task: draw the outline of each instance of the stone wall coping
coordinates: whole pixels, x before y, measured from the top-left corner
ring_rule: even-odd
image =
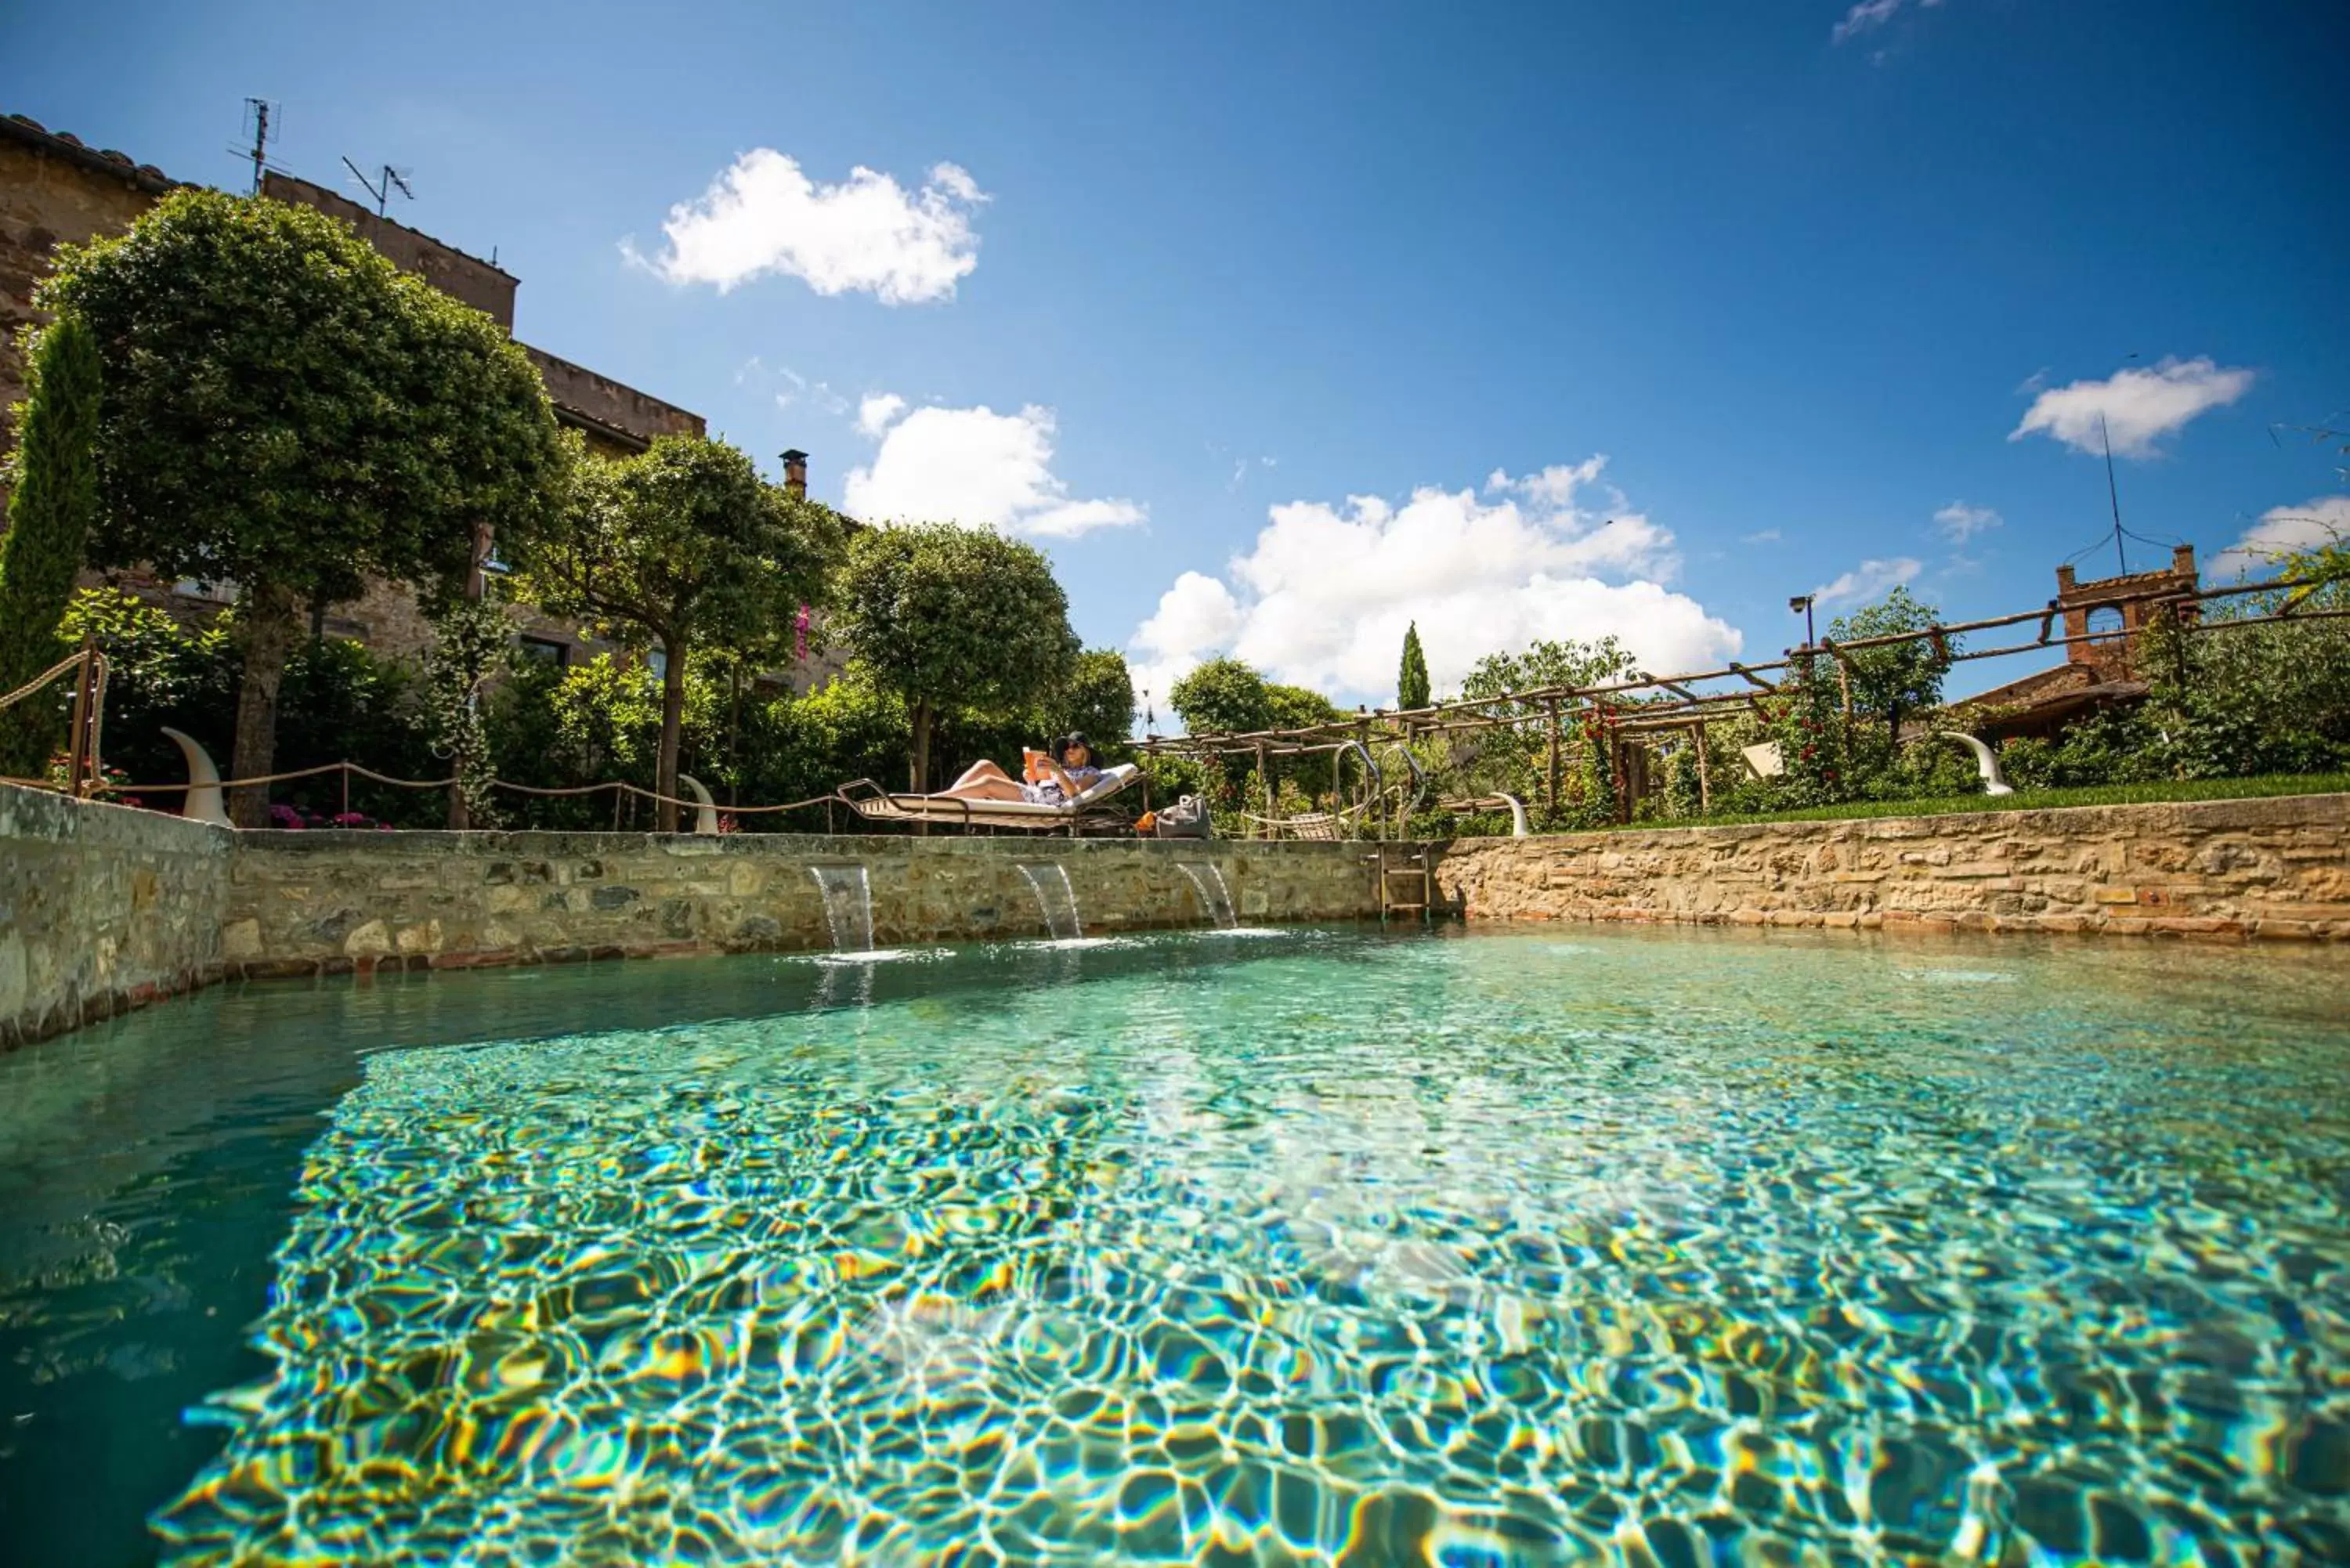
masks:
[[[355,850],[475,856],[586,853],[608,854],[666,849],[677,854],[814,856],[844,860],[921,855],[967,855],[1019,859],[1083,855],[1141,853],[1194,857],[1229,852],[1372,856],[1378,846],[1368,841],[1330,841],[1081,837],[1045,835],[1031,838],[893,835],[751,834],[710,835],[553,830],[470,830],[262,829],[236,831],[236,849],[274,854],[348,854]]]
[[[1492,837],[1461,837],[1440,842],[1448,849],[1462,849],[1486,843],[1536,842],[1596,846],[1637,845],[1653,839],[1685,845],[1711,837],[1724,843],[1827,833],[1887,837],[1911,837],[1979,826],[2029,831],[2079,830],[2095,825],[2126,827],[2157,812],[2177,812],[2184,826],[2205,829],[2269,826],[2330,826],[2338,821],[2350,796],[2337,792],[2306,794],[2070,805],[2027,806],[1917,815],[1769,820],[1746,823],[1629,827],[1540,835],[1523,840]]]
[[[120,830],[154,836],[160,846],[179,840],[174,846],[194,852],[227,849],[236,836],[233,830],[209,824],[189,821],[174,814],[99,801],[76,800],[50,790],[0,784],[0,839],[29,838],[59,843],[82,836],[90,829]],[[93,812],[102,814],[95,818],[81,814]]]

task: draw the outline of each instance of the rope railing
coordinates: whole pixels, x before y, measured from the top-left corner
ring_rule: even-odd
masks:
[[[106,784],[106,793],[128,795],[183,793],[194,788],[215,788],[225,791],[338,774],[344,776],[348,806],[348,780],[354,775],[390,787],[415,790],[447,790],[459,783],[456,777],[420,780],[397,777],[354,762],[344,761],[200,784],[192,780]],[[837,791],[789,803],[757,805],[728,805],[671,795],[620,779],[575,786],[537,786],[493,778],[489,787],[534,797],[578,797],[609,791],[699,812],[706,805],[729,816],[777,814],[839,802]],[[48,781],[0,774],[0,783],[52,788]],[[79,662],[79,655],[67,662],[68,667]]]
[[[93,793],[102,783],[100,747],[110,666],[104,653],[87,638],[81,649],[0,698],[0,711],[41,691],[69,671],[76,677],[68,752],[68,792],[78,798]],[[9,780],[49,788],[48,780]]]

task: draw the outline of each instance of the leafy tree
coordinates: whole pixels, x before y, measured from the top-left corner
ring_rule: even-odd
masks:
[[[1336,721],[1345,716],[1339,708],[1320,692],[1298,686],[1269,682],[1264,686],[1272,729],[1302,729]]]
[[[1901,721],[1940,704],[1943,680],[1951,664],[1950,650],[1956,639],[1946,639],[1939,649],[1929,639],[1847,653],[1855,712],[1883,722],[1887,743],[1898,746]],[[1913,597],[1905,587],[1895,587],[1883,600],[1831,622],[1830,639],[1838,643],[1882,636],[1924,631],[1939,621],[1939,607]]]
[[[1430,701],[1430,684],[1422,646],[1414,622],[1409,626],[1403,644],[1399,669],[1398,703],[1402,710],[1415,710],[1428,706]]]
[[[1510,692],[1557,686],[1585,687],[1607,684],[1631,677],[1638,660],[1612,634],[1590,642],[1574,639],[1535,640],[1519,654],[1493,653],[1477,661],[1463,683],[1464,697],[1491,698]],[[1536,705],[1512,705],[1507,711],[1532,713],[1542,710]]]
[[[23,421],[16,488],[8,504],[8,531],[0,544],[0,694],[16,689],[57,661],[64,650],[56,632],[70,598],[87,537],[96,520],[98,492],[93,450],[100,407],[100,367],[94,341],[81,318],[68,313],[41,332],[30,358],[31,394]],[[45,770],[56,732],[54,706],[34,697],[0,711],[0,774],[37,778]]]
[[[721,439],[664,434],[642,453],[616,462],[575,452],[571,496],[557,524],[516,556],[521,589],[551,613],[587,618],[625,642],[654,644],[663,654],[660,737],[653,786],[663,796],[675,797],[690,660],[699,649],[759,644],[789,628],[799,604],[817,599],[839,548],[841,527],[836,514],[764,481],[746,454]],[[664,800],[657,815],[661,831],[676,831],[679,808]]]
[[[279,687],[308,605],[353,598],[370,576],[421,584],[455,576],[468,566],[477,521],[516,545],[553,511],[562,455],[544,387],[525,354],[488,317],[399,270],[342,223],[307,207],[186,189],[166,197],[122,234],[61,249],[37,304],[86,320],[98,344],[106,391],[95,442],[101,511],[89,552],[99,566],[150,565],[163,576],[234,581],[244,589],[236,627],[243,657],[233,772],[246,777],[272,771]],[[232,815],[245,826],[265,821],[266,786],[233,791]]]
[[[1537,639],[1517,653],[1496,652],[1481,659],[1463,680],[1463,697],[1484,700],[1483,712],[1521,721],[1513,729],[1488,731],[1460,743],[1461,755],[1454,763],[1467,794],[1507,791],[1530,803],[1548,795],[1548,704],[1543,701],[1492,701],[1507,694],[1551,687],[1588,688],[1629,678],[1637,665],[1632,654],[1612,635],[1590,642],[1575,639]],[[1598,713],[1579,714],[1575,703],[1562,702],[1563,787],[1555,825],[1584,826],[1613,819],[1615,787],[1611,722]]]
[[[1135,694],[1130,673],[1123,654],[1114,649],[1089,649],[1080,653],[1063,689],[1051,704],[1053,722],[1046,726],[1047,731],[1082,731],[1093,740],[1106,760],[1123,756],[1135,722]]]
[[[122,767],[137,782],[162,782],[184,777],[181,753],[159,730],[166,724],[188,733],[217,757],[230,742],[239,670],[231,643],[234,610],[202,628],[184,628],[166,612],[116,588],[93,588],[78,592],[69,603],[60,628],[63,638],[78,645],[87,636],[106,654],[109,666],[103,747],[108,763]]]
[[[106,654],[111,667],[106,699],[105,760],[138,783],[170,784],[185,776],[179,750],[160,732],[166,724],[187,733],[217,758],[230,743],[240,674],[234,609],[202,626],[182,625],[165,611],[114,588],[78,592],[68,608],[62,629],[77,643],[87,634]],[[279,767],[288,772],[348,759],[398,778],[430,774],[426,717],[412,664],[378,656],[355,640],[304,638],[287,659],[281,682],[276,752]],[[438,825],[439,796],[328,774],[291,782],[282,790],[286,798],[322,820],[349,809],[374,819],[416,827]],[[177,791],[150,804],[177,805]]]
[[[761,720],[767,741],[755,755],[751,775],[756,799],[777,802],[824,795],[847,779],[885,777],[904,763],[909,732],[908,708],[899,694],[884,689],[863,664],[853,659],[837,678],[803,697],[782,697],[765,708]],[[789,826],[771,817],[744,819],[748,826]]]
[[[1042,699],[1069,680],[1080,645],[1067,624],[1067,601],[1042,552],[993,533],[944,523],[865,529],[851,541],[835,629],[881,689],[901,695],[910,708],[911,788],[928,788],[933,722],[942,714],[1018,708]]]
[[[1191,733],[1244,733],[1274,728],[1275,721],[1273,697],[1262,675],[1244,662],[1225,656],[1203,662],[1174,684],[1169,694],[1170,704]]]

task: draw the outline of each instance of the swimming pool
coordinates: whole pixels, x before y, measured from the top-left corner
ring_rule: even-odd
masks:
[[[26,1562],[1625,1562],[2341,1560],[2350,1554],[2350,1047],[2338,957],[2235,950],[1707,931],[1519,929],[1426,936],[1345,930],[919,951],[888,963],[746,958],[226,989],[0,1058],[0,1531]]]

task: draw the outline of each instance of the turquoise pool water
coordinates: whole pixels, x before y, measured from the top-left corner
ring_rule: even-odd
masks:
[[[947,950],[872,965],[750,958],[224,991],[0,1059],[0,1554],[26,1562],[789,1563],[2310,1563],[2350,1560],[2350,1032],[2339,957],[2138,946],[1547,929],[1401,937],[1358,931],[1161,936],[1095,947]]]

